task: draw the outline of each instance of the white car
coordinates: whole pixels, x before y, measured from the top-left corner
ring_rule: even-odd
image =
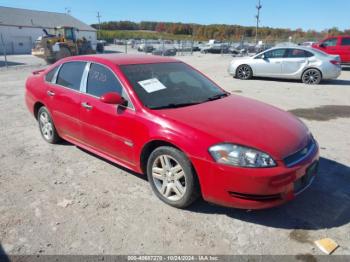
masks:
[[[319,84],[324,79],[335,79],[341,74],[340,57],[337,55],[329,55],[319,50],[303,47],[280,47],[267,50],[251,57],[247,57],[239,59],[234,59],[231,63],[228,69],[228,73],[240,79],[245,80],[255,77],[266,77],[292,79],[300,79],[303,83],[310,84]]]

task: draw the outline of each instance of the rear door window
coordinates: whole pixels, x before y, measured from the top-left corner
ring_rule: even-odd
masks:
[[[346,46],[350,46],[350,37],[346,38],[342,38],[341,43],[341,45]]]
[[[289,49],[287,58],[301,58],[312,57],[313,55],[312,53],[305,50],[299,49]]]
[[[60,66],[56,66],[56,67],[49,71],[45,76],[45,80],[48,82],[52,83],[54,79],[53,78],[59,67]]]
[[[58,74],[56,84],[72,89],[78,91],[80,90],[80,85],[82,77],[86,64],[86,62],[67,62],[62,65],[60,70]]]

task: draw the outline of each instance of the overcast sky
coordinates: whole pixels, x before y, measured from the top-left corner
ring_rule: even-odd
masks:
[[[161,21],[208,24],[219,23],[244,25],[251,26],[255,24],[254,18],[256,11],[255,7],[258,0],[175,0],[171,1],[167,0],[107,0],[101,1],[79,0],[70,1],[66,0],[55,1],[51,0],[0,0],[0,5],[5,6],[57,12],[63,12],[67,9],[71,10],[71,15],[89,24],[93,23],[97,23],[97,10],[101,15],[101,21],[114,21],[119,20],[142,21]],[[264,26],[297,29],[296,28],[320,30],[336,26],[340,29],[350,29],[350,0],[261,0],[262,5],[261,16],[261,25]]]

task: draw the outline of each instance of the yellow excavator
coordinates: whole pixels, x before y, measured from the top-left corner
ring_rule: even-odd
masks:
[[[77,29],[73,27],[62,26],[55,29],[55,34],[49,34],[46,29],[43,29],[44,35],[40,36],[35,42],[35,46],[32,50],[32,55],[42,58],[49,64],[53,63],[63,58],[70,56],[80,55],[87,54],[93,54],[97,52],[92,48],[91,42],[85,39],[86,38],[77,39],[76,35]]]

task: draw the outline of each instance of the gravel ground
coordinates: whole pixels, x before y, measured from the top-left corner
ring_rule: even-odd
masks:
[[[154,196],[147,182],[142,175],[132,173],[70,144],[52,145],[45,143],[40,135],[34,118],[28,113],[24,103],[24,82],[31,71],[40,68],[42,62],[30,56],[11,56],[8,60],[25,64],[0,69],[0,178],[0,245],[7,254],[235,254],[288,254],[296,256],[305,255],[311,258],[322,253],[312,242],[323,237],[332,237],[340,246],[334,254],[350,254],[350,167],[350,117],[349,111],[343,112],[339,118],[335,115],[327,121],[305,120],[321,146],[321,159],[319,176],[312,186],[295,200],[278,208],[260,211],[248,211],[215,206],[200,200],[188,210],[179,210],[165,205]],[[198,68],[227,90],[237,94],[257,99],[287,110],[296,109],[308,109],[331,105],[350,106],[350,70],[344,69],[340,78],[317,86],[307,86],[295,81],[283,81],[262,79],[239,81],[227,75],[226,69],[231,58],[227,56],[194,54],[193,56],[182,56],[178,58]]]

